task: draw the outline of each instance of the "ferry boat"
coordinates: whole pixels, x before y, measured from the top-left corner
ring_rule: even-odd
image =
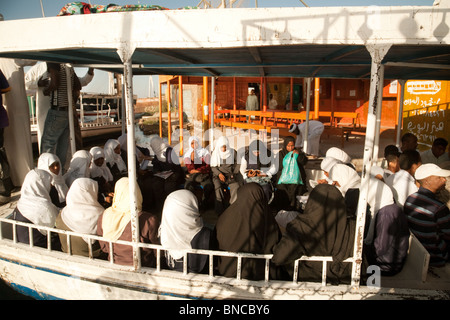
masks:
[[[370,77],[371,81],[355,242],[353,256],[345,261],[352,264],[352,282],[348,285],[333,285],[326,282],[326,270],[322,274],[322,282],[270,281],[266,270],[266,280],[250,281],[240,277],[239,265],[236,279],[213,275],[213,264],[206,275],[188,273],[186,264],[183,272],[165,270],[158,264],[155,269],[140,266],[138,247],[156,248],[158,260],[164,254],[161,246],[138,243],[136,199],[131,200],[133,241],[117,243],[133,246],[133,266],[127,267],[91,257],[81,257],[44,248],[18,243],[14,226],[23,225],[31,229],[37,226],[11,220],[14,201],[2,207],[0,246],[0,277],[16,289],[40,299],[313,299],[449,299],[448,267],[430,272],[427,254],[413,236],[406,266],[399,276],[370,284],[361,283],[362,240],[364,231],[369,176],[377,144],[377,105],[383,79],[405,79],[410,74],[426,79],[450,79],[449,69],[436,61],[436,55],[443,51],[446,64],[450,65],[448,54],[450,35],[436,26],[447,18],[449,9],[445,4],[428,7],[380,7],[376,14],[381,28],[373,28],[366,20],[374,12],[368,7],[222,9],[218,10],[161,10],[109,13],[4,21],[0,23],[0,57],[31,59],[85,65],[111,70],[122,70],[124,75],[127,139],[128,146],[135,144],[134,119],[132,85],[132,76],[142,74],[221,76],[255,76],[354,77]],[[239,260],[248,257],[270,260],[271,256],[217,251],[190,250],[197,254],[235,256]],[[331,257],[303,257],[298,260],[318,260],[325,266]],[[79,234],[38,226],[50,233],[65,233],[70,238]],[[421,25],[420,35],[401,26],[412,24]],[[129,179],[136,179],[136,167],[129,165]],[[128,148],[128,163],[134,163],[133,148]],[[397,26],[392,21],[405,21]],[[31,30],[47,30],[37,34]],[[419,56],[423,63],[414,63]],[[101,237],[88,236],[96,241]]]

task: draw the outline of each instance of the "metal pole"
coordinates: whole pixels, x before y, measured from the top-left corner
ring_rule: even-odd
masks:
[[[307,83],[307,90],[306,109],[306,122],[305,135],[301,138],[303,138],[303,151],[306,153],[308,145],[308,139],[307,139],[309,132],[309,127],[310,107],[310,102],[311,84],[312,78],[308,78],[306,79]]]
[[[398,147],[400,147],[400,143],[402,127],[403,111],[405,86],[406,84],[406,80],[398,80],[400,87],[400,99],[398,107],[398,122],[397,126],[396,145]]]
[[[162,139],[162,85],[159,81],[159,134]]]
[[[139,242],[139,225],[137,201],[136,197],[137,179],[136,168],[135,145],[134,117],[135,118],[133,102],[132,79],[132,72],[131,57],[124,62],[124,91],[126,107],[127,138],[127,149],[128,171],[129,182],[130,204],[132,211],[131,219],[132,235],[132,242],[134,243],[133,250],[133,265],[136,270],[140,268],[140,251],[136,244]]]
[[[213,140],[214,119],[215,103],[215,76],[211,77],[211,98],[210,117],[210,135],[209,140],[210,138],[210,144],[212,144]]]
[[[182,156],[184,151],[183,150],[183,138],[184,140],[183,133],[183,88],[182,90],[183,84],[183,80],[182,76],[179,76],[179,107],[179,127],[180,137],[179,135],[180,150],[179,155]]]
[[[69,65],[65,65],[66,81],[67,86],[68,104],[68,113],[69,125],[70,135],[69,139],[72,157],[76,150],[75,142],[74,123],[75,120],[73,114],[74,116],[73,107],[73,95],[72,78]]]
[[[369,180],[373,157],[374,134],[375,135],[378,100],[379,95],[378,91],[383,89],[380,81],[383,77],[382,73],[381,62],[391,45],[366,46],[372,57],[369,104],[364,151],[360,193],[358,202],[354,249],[353,256],[351,286],[355,287],[359,287],[361,273],[362,255],[365,222]]]
[[[380,70],[379,74],[380,80],[380,89],[378,90],[377,105],[376,123],[375,134],[373,153],[373,157],[375,160],[375,162],[377,162],[379,155],[379,149],[380,133],[381,123],[382,101],[383,97],[384,79],[384,65],[380,65]]]

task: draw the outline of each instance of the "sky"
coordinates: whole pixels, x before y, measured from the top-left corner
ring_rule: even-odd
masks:
[[[305,7],[305,4],[310,7],[324,7],[339,6],[343,7],[354,6],[431,6],[435,0],[237,0],[236,3],[240,3],[242,7],[280,7]],[[24,19],[56,16],[64,5],[73,1],[69,0],[0,0],[0,12],[3,16],[5,20]],[[83,2],[100,5],[114,4],[119,5],[131,4],[154,5],[158,5],[171,9],[176,9],[187,6],[196,7],[201,3],[201,0],[162,0],[158,1],[140,0],[83,0]],[[133,78],[134,94],[141,98],[155,96],[157,92],[157,77],[153,77],[153,82],[156,86],[156,88],[151,88],[149,76],[136,76]],[[83,88],[83,92],[96,93],[108,93],[108,77],[105,71],[96,70],[94,80],[87,86]],[[77,68],[76,71],[79,76],[84,76],[87,68]],[[219,4],[221,0],[209,0],[215,4]]]

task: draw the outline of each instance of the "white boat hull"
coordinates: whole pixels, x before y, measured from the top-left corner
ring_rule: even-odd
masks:
[[[138,299],[155,300],[178,299],[268,299],[272,300],[283,299],[357,300],[362,299],[448,299],[448,295],[443,291],[433,290],[392,289],[361,286],[357,289],[346,286],[334,286],[328,285],[324,287],[319,284],[276,281],[272,282],[239,280],[221,277],[210,277],[206,275],[190,274],[184,275],[180,272],[142,268],[138,272],[129,267],[113,265],[106,261],[94,260],[39,248],[33,248],[7,240],[0,240],[0,276],[15,289],[26,295],[39,299],[104,299],[111,300]]]

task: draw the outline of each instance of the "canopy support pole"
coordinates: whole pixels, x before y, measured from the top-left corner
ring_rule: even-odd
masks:
[[[210,139],[210,144],[213,145],[213,138],[214,122],[215,102],[215,76],[211,77],[211,97],[210,116],[210,126],[209,131],[210,129],[210,134],[209,141]]]
[[[400,86],[400,97],[398,105],[398,117],[397,126],[396,141],[396,145],[399,149],[400,145],[402,127],[403,111],[405,87],[406,81],[406,80],[401,79],[403,80],[398,80],[398,82]]]
[[[303,152],[307,153],[306,152],[308,147],[308,143],[309,127],[310,108],[311,86],[312,78],[306,78],[307,90],[306,109],[306,124],[305,133],[303,137],[302,135],[303,143]]]
[[[183,103],[184,105],[183,98],[183,76],[179,76],[178,81],[179,79],[179,97],[178,101],[179,115],[179,140],[180,148],[179,155],[183,157],[184,151],[184,147],[183,149],[184,143],[184,139],[183,132],[184,134],[183,125],[184,127],[183,120]]]
[[[127,152],[129,187],[130,200],[132,239],[133,245],[133,266],[136,271],[141,267],[141,260],[139,247],[137,245],[139,241],[139,225],[137,200],[136,196],[137,184],[136,161],[135,152],[136,147],[135,140],[134,122],[135,116],[133,102],[133,76],[131,59],[134,49],[128,49],[117,50],[124,64],[124,90],[126,113],[127,139]]]
[[[69,139],[70,143],[71,157],[76,151],[74,125],[74,121],[79,119],[74,119],[74,114],[73,109],[74,107],[73,94],[72,79],[70,71],[70,66],[65,64],[66,82],[67,86],[68,104],[69,105],[68,110],[69,129],[70,133]]]
[[[375,160],[376,164],[379,156],[379,146],[380,136],[381,124],[382,102],[383,97],[384,81],[384,65],[380,65],[379,77],[380,87],[378,91],[377,103],[376,114],[376,119],[375,136],[373,152],[373,157]]]
[[[382,81],[383,77],[383,69],[381,66],[381,62],[388,51],[391,45],[369,45],[366,46],[372,58],[371,69],[371,76],[369,100],[369,104],[364,151],[360,193],[358,202],[356,224],[352,269],[351,283],[352,287],[358,288],[360,284],[362,257],[366,211],[370,173],[373,159],[373,149],[375,138],[376,123],[379,95],[379,91],[383,89]]]

